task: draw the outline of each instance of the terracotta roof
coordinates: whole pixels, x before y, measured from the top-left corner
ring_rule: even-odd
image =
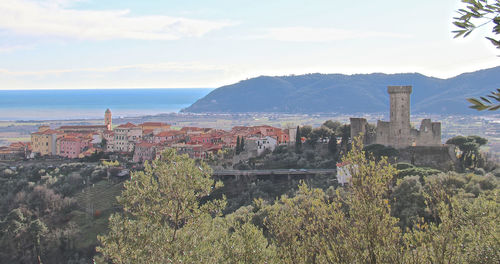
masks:
[[[165,137],[179,135],[185,134],[184,131],[171,130],[169,131],[163,131],[155,135],[155,136],[160,137]]]
[[[152,129],[145,129],[144,131],[143,129],[143,134],[148,134],[153,133],[154,130]]]
[[[66,129],[92,129],[103,128],[107,128],[107,126],[103,125],[78,125],[76,126],[62,126],[57,129],[63,130]]]
[[[64,141],[77,142],[82,141],[82,139],[74,137],[64,137],[59,139],[60,141]]]
[[[194,127],[184,127],[180,129],[182,130],[180,131],[200,131],[204,130],[204,128]]]
[[[160,122],[145,122],[141,124],[139,125],[141,126],[170,126],[169,124]]]
[[[49,130],[44,130],[46,131],[32,133],[32,134],[41,135],[59,134],[63,133],[60,131],[53,130],[51,129],[47,129]]]
[[[341,163],[337,163],[336,166],[338,167],[342,167],[346,165],[349,165],[351,163],[349,162],[339,162]]]
[[[15,143],[11,143],[9,147],[10,148],[19,148],[28,146],[28,143],[26,142],[13,142]]]
[[[128,122],[125,124],[119,125],[118,128],[130,128],[137,127],[137,126],[129,122]]]

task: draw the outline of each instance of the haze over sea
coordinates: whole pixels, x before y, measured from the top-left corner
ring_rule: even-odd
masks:
[[[0,120],[58,120],[103,118],[104,112],[107,108],[111,109],[114,117],[139,116],[176,112],[190,105],[214,89],[208,88],[172,88],[168,89],[104,89],[72,90],[0,90]]]

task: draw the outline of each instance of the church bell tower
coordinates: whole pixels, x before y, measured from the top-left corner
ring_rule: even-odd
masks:
[[[109,132],[112,128],[112,114],[109,108],[105,111],[104,123],[107,128],[107,129]]]

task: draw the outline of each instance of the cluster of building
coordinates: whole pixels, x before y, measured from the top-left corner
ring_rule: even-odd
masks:
[[[245,140],[245,150],[259,155],[268,150],[272,150],[280,144],[294,143],[296,129],[283,129],[266,125],[248,127],[244,126],[233,127],[230,131],[212,128],[186,127],[179,129],[174,129],[168,124],[160,122],[146,122],[138,125],[130,123],[122,124],[113,128],[111,112],[108,108],[105,113],[104,125],[80,126],[62,126],[56,129],[52,129],[47,126],[41,126],[37,132],[31,134],[31,150],[32,156],[38,155],[43,156],[49,155],[70,158],[81,158],[100,152],[127,154],[132,157],[133,162],[142,162],[156,158],[165,148],[175,148],[179,154],[187,154],[193,158],[204,158],[225,148],[235,148],[238,138]]]
[[[16,159],[20,157],[22,158],[27,157],[30,151],[30,144],[26,142],[14,142],[16,143],[12,143],[8,146],[1,146],[0,149],[0,160],[12,160]]]

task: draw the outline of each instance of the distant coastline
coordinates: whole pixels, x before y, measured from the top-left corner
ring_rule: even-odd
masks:
[[[54,90],[0,90],[0,121],[55,120],[93,119],[102,118],[103,111],[107,108],[113,109],[116,117],[132,117],[176,112],[190,105],[210,92],[214,88],[167,88],[163,89],[108,89]]]

